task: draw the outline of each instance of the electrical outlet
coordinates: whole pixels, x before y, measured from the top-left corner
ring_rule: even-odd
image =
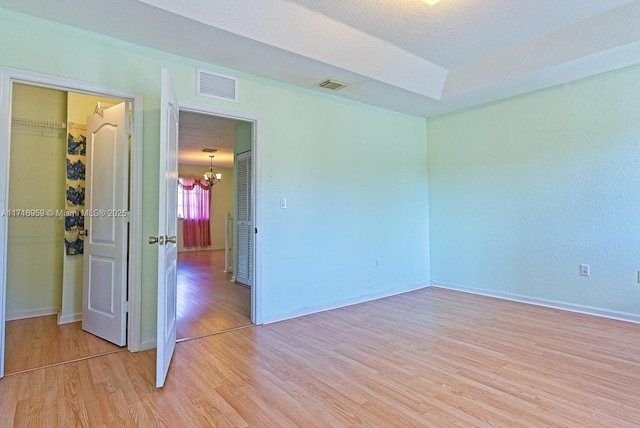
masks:
[[[374,263],[374,267],[377,268],[379,268],[379,260],[377,259],[375,259]]]
[[[583,276],[590,276],[590,266],[586,264],[580,264],[580,275]]]

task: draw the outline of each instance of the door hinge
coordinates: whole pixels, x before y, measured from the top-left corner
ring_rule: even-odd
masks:
[[[129,305],[128,301],[125,301],[123,304],[123,313],[128,313],[129,311]]]
[[[131,211],[127,211],[124,217],[124,221],[127,223],[130,223],[131,221]]]
[[[255,234],[259,233],[258,232],[258,230],[256,227],[255,229]]]
[[[132,135],[132,125],[131,123],[127,123],[126,125],[125,123],[125,133],[130,136]]]

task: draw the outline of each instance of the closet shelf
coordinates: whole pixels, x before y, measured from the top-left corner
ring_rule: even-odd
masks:
[[[66,125],[65,123],[50,121],[45,121],[14,117],[12,117],[12,125],[16,125],[47,129],[65,129]]]

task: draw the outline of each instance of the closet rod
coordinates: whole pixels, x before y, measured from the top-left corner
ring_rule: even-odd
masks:
[[[50,129],[65,129],[66,125],[65,123],[50,121],[44,121],[22,118],[12,117],[12,125],[18,125]]]

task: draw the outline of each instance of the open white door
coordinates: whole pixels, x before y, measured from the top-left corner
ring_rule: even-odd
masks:
[[[169,72],[162,68],[161,89],[160,156],[159,167],[160,172],[159,185],[159,237],[151,237],[149,243],[158,243],[158,286],[156,387],[163,387],[176,344],[177,275],[177,224],[178,136],[179,108],[177,98],[170,81]]]
[[[127,256],[128,242],[128,177],[129,141],[127,129],[128,117],[127,103],[124,102],[87,117],[87,152],[84,233],[83,287],[83,302],[82,329],[122,347],[126,344]]]

